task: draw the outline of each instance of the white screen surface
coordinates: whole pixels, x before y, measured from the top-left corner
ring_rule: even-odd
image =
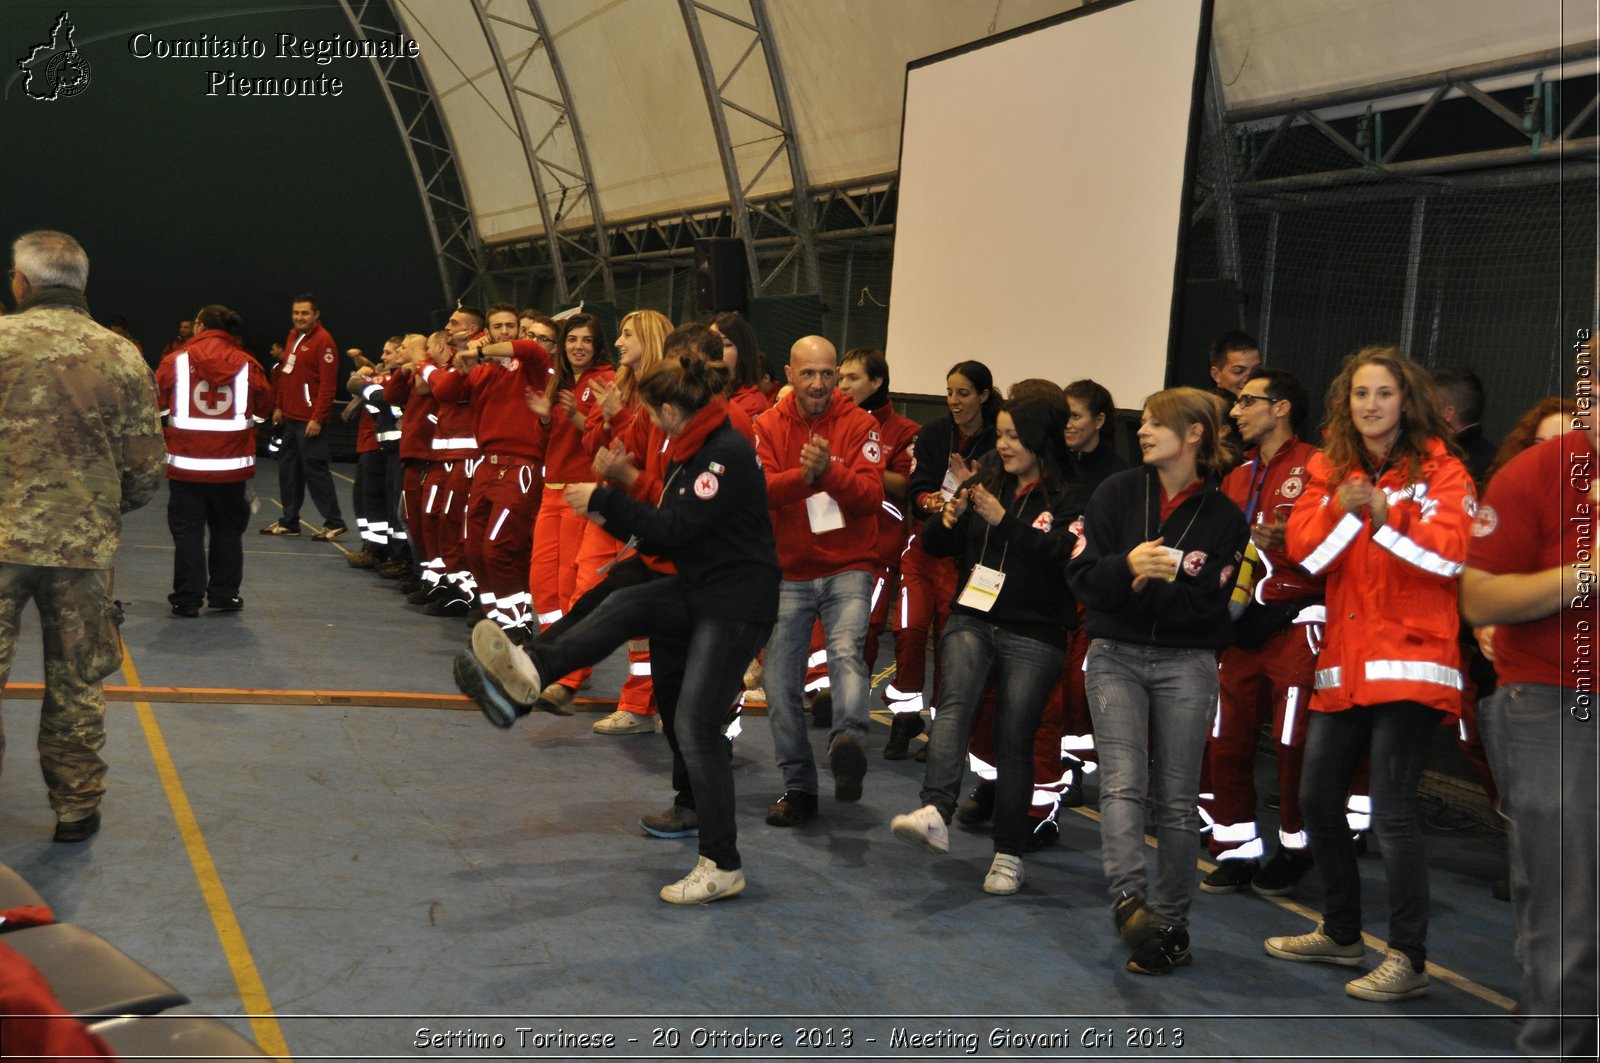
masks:
[[[908,67],[887,347],[896,391],[943,396],[946,370],[956,361],[974,357],[990,365],[998,388],[1030,376],[1065,382],[1089,376],[1108,386],[1120,407],[1137,408],[1144,396],[1165,386],[1196,72],[1204,7],[1202,0],[1134,0]]]

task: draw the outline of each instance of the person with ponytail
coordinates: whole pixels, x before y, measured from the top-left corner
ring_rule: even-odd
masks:
[[[955,557],[962,590],[955,596],[939,647],[943,664],[920,809],[892,820],[891,830],[904,840],[948,853],[948,823],[954,814],[967,758],[968,738],[992,672],[995,684],[994,743],[997,767],[993,861],[982,888],[998,896],[1016,893],[1023,880],[1022,856],[1031,832],[1027,815],[1034,783],[1033,741],[1047,698],[1059,675],[1069,629],[1078,619],[1064,573],[1078,538],[1061,515],[1081,512],[1063,436],[1065,421],[1057,402],[1025,398],[1004,402],[997,417],[996,461],[959,487],[940,513],[928,518],[923,533],[924,548],[935,557]]]
[[[1323,450],[1307,466],[1307,487],[1295,504],[1286,533],[1288,555],[1311,575],[1326,577],[1327,625],[1318,660],[1301,783],[1302,812],[1325,893],[1322,924],[1312,933],[1266,939],[1267,954],[1293,961],[1356,966],[1364,961],[1360,873],[1343,809],[1352,777],[1369,748],[1372,822],[1383,856],[1390,916],[1387,956],[1375,970],[1346,984],[1348,995],[1386,1003],[1427,993],[1426,951],[1429,893],[1417,791],[1435,731],[1460,717],[1462,681],[1458,640],[1457,581],[1465,564],[1477,506],[1472,478],[1452,446],[1450,429],[1435,404],[1426,372],[1394,347],[1368,347],[1348,357],[1326,394]]]
[[[1085,684],[1100,761],[1102,857],[1116,928],[1130,950],[1128,970],[1158,976],[1190,963],[1188,912],[1196,884],[1194,853],[1198,843],[1197,800],[1206,741],[1219,697],[1217,652],[1230,642],[1229,599],[1249,530],[1238,506],[1220,491],[1221,433],[1216,405],[1207,392],[1182,386],[1155,393],[1145,401],[1138,439],[1143,465],[1105,478],[1088,504],[1078,552],[1068,567],[1068,578],[1077,599],[1085,604],[1088,645]],[[1158,848],[1151,892],[1145,837],[1145,799],[1153,791]]]
[[[641,631],[652,638],[657,697],[694,796],[700,859],[688,876],[661,889],[658,896],[672,904],[704,903],[735,896],[746,887],[736,836],[733,772],[723,731],[729,707],[740,690],[743,666],[766,639],[776,616],[780,575],[764,480],[753,446],[731,424],[724,392],[727,368],[686,354],[666,360],[643,373],[636,387],[642,407],[667,440],[664,475],[655,507],[607,483],[569,483],[563,492],[566,504],[619,540],[636,539],[641,550],[671,560],[677,569],[672,575],[651,571],[629,586],[613,587],[609,577],[523,650],[491,623],[474,628],[471,652],[457,656],[456,681],[497,727],[508,728],[532,708],[550,677],[593,665]]]
[[[931,515],[941,513],[958,486],[976,473],[978,462],[995,449],[994,421],[1001,402],[990,369],[982,362],[970,360],[957,363],[947,372],[947,417],[938,417],[923,426],[914,443],[908,500],[913,512],[907,519],[914,529]],[[890,736],[884,747],[884,759],[903,759],[909,755],[909,744],[923,733],[924,690],[927,647],[931,630],[937,647],[956,588],[955,564],[950,558],[933,558],[922,547],[919,534],[913,533],[902,557],[896,645],[896,673],[882,695],[893,714]],[[936,657],[935,688],[939,677]]]

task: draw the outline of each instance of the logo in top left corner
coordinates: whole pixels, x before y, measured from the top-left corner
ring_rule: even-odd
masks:
[[[74,40],[75,27],[68,12],[63,11],[54,22],[48,41],[34,45],[16,64],[24,73],[24,90],[31,99],[51,102],[81,94],[90,85],[91,66],[79,50]]]

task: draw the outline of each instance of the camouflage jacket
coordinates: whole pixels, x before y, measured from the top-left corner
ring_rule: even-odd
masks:
[[[121,514],[148,503],[163,480],[165,449],[156,407],[153,377],[132,344],[92,321],[82,294],[63,288],[35,289],[13,315],[0,317],[0,562],[46,567],[109,568],[119,543]]]

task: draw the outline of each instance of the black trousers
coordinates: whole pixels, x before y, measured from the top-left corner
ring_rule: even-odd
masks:
[[[169,480],[168,524],[175,546],[173,590],[168,599],[172,604],[198,606],[204,601],[221,602],[238,595],[243,575],[242,537],[247,528],[250,515],[246,481],[207,483]],[[210,534],[209,554],[206,538]]]
[[[353,499],[359,526],[364,522],[362,529],[362,547],[381,560],[390,557],[390,541],[393,527],[391,514],[387,506],[387,455],[381,450],[362,453],[358,456]]]
[[[281,522],[292,527],[299,523],[301,506],[308,489],[325,526],[344,527],[344,523],[329,466],[329,434],[326,424],[316,437],[308,438],[306,434],[307,422],[287,418],[283,423],[282,446],[279,456],[280,493],[283,510]]]

